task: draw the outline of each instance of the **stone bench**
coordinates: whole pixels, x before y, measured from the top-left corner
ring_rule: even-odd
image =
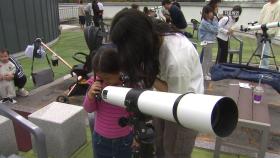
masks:
[[[52,102],[52,103],[33,113],[28,116],[29,120],[41,128],[46,136],[46,140],[47,148],[48,155],[54,158],[65,158],[69,157],[80,147],[84,144],[86,140],[85,121],[84,111],[82,107],[77,106],[63,103],[56,102]]]
[[[0,115],[0,155],[8,156],[12,154],[17,153],[17,151],[18,151],[16,142],[14,129],[12,121],[9,119]]]

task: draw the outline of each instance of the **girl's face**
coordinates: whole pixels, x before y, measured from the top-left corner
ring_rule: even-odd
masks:
[[[213,12],[209,12],[207,15],[207,19],[209,20],[213,20],[214,16]]]
[[[4,63],[7,63],[9,60],[9,56],[7,52],[2,52],[4,53],[0,53],[0,61]]]
[[[120,85],[122,83],[120,79],[120,74],[118,73],[105,73],[99,72],[98,71],[97,76],[100,77],[104,84],[105,83],[107,85],[113,86]]]
[[[237,11],[238,12],[235,11],[232,17],[235,19],[237,19],[240,15],[241,14]]]

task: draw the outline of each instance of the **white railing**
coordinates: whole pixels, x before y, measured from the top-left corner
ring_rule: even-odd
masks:
[[[69,6],[65,7],[60,7],[59,10],[59,20],[61,21],[70,20],[68,19],[78,18],[78,7],[76,6]]]

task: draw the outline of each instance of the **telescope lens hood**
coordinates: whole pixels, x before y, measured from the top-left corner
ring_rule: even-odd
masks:
[[[223,97],[225,98],[220,99],[215,105],[213,109],[211,119],[211,123],[213,130],[216,134],[217,136],[222,137],[226,137],[230,135],[234,130],[236,127],[238,120],[238,109],[236,104],[234,100],[228,97]]]

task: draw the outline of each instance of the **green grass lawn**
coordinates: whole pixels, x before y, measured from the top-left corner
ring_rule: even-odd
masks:
[[[83,33],[80,31],[66,31],[61,34],[59,41],[50,48],[65,60],[71,65],[77,64],[78,62],[73,59],[72,55],[77,52],[83,52],[88,54],[89,52],[88,48],[87,48]],[[24,58],[19,60],[19,61],[22,65],[27,76],[28,80],[25,86],[27,90],[30,90],[34,88],[32,81],[30,77],[32,59],[30,58]],[[53,67],[53,68],[55,75],[55,79],[56,79],[70,73],[70,69],[61,62],[60,61],[58,67]],[[48,64],[45,58],[43,59],[35,59],[34,66],[34,71],[39,70],[43,68],[48,68]],[[52,53],[48,52],[49,58],[51,58]],[[84,60],[83,57],[82,60]]]

